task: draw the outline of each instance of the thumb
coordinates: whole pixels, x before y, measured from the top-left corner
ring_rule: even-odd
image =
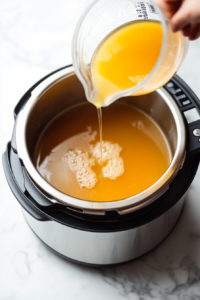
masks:
[[[173,31],[175,32],[179,30],[181,30],[188,25],[195,22],[199,22],[200,20],[200,8],[198,7],[197,6],[197,2],[194,0],[184,0],[181,5],[177,12],[174,15],[171,20],[171,26]]]
[[[165,1],[161,0],[154,0],[155,3],[156,1],[156,3],[160,8],[164,15],[169,19],[171,19],[173,15],[174,15],[177,10],[177,6],[180,1],[178,0]]]

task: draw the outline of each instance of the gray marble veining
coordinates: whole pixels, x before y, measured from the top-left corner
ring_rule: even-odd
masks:
[[[189,191],[183,213],[176,227],[166,240],[150,253],[135,261],[121,267],[102,269],[94,269],[73,264],[62,259],[50,252],[32,232],[25,222],[19,205],[12,194],[6,182],[3,171],[0,165],[0,300],[25,300],[46,299],[50,300],[79,299],[95,300],[110,299],[121,300],[125,299],[142,300],[156,299],[173,300],[195,300],[200,299],[200,170],[198,173]],[[81,13],[92,0],[29,0],[0,0],[0,140],[0,152],[3,153],[7,142],[11,136],[13,124],[13,108],[26,90],[40,78],[51,71],[64,65],[71,63],[71,40],[75,24]],[[178,73],[200,97],[200,40],[191,43],[188,55]]]

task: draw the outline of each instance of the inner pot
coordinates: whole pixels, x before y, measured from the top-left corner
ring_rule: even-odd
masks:
[[[148,205],[157,199],[168,189],[170,184],[183,164],[185,156],[186,137],[186,133],[183,119],[178,107],[168,92],[162,88],[150,94],[141,96],[120,98],[120,100],[141,110],[151,117],[162,130],[167,140],[171,150],[172,157],[171,164],[161,178],[146,190],[134,196],[121,200],[109,202],[95,202],[78,199],[65,194],[55,188],[46,181],[39,173],[36,169],[31,159],[40,135],[43,130],[56,115],[73,106],[87,101],[85,97],[83,88],[75,74],[73,66],[58,72],[45,80],[35,88],[28,102],[18,116],[16,131],[16,141],[19,156],[23,162],[28,174],[35,185],[49,200],[55,203],[61,203],[67,206],[77,208],[86,213],[99,214],[109,210],[115,210],[122,214],[128,213]]]

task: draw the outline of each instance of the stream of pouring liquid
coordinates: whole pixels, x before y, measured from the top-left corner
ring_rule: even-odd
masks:
[[[100,142],[101,159],[101,167],[103,167],[103,154],[102,156],[103,150],[103,146],[102,131],[102,111],[101,107],[97,107],[98,120],[99,124],[99,128]]]
[[[104,39],[93,56],[91,67],[91,71],[93,79],[94,89],[94,95],[91,102],[97,107],[98,118],[99,122],[100,141],[101,153],[101,163],[102,161],[102,114],[101,107],[107,105],[106,100],[111,96],[119,92],[133,87],[140,83],[152,70],[158,60],[161,49],[163,36],[162,27],[160,23],[155,21],[138,21],[136,22],[129,23],[117,29]]]

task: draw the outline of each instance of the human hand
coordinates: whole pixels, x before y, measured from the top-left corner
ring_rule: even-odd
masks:
[[[200,37],[200,0],[154,0],[158,5],[161,9],[166,17],[171,20],[171,27],[173,32],[176,32],[180,30],[182,31],[184,36],[188,36],[189,40],[194,40]]]

